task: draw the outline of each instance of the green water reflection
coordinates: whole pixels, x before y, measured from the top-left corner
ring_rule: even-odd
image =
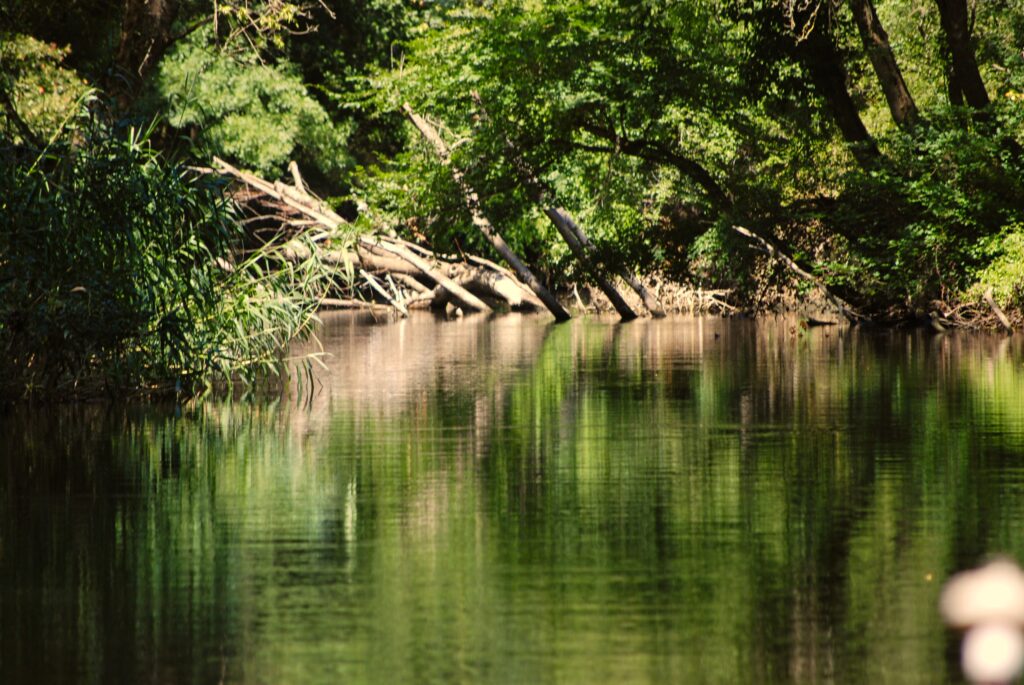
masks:
[[[190,409],[21,409],[0,421],[0,683],[477,683],[781,683],[792,682],[935,683],[956,680],[956,636],[943,630],[934,608],[943,578],[997,550],[1024,558],[1024,344],[1018,339],[818,329],[802,333],[789,323],[682,319],[617,325],[597,320],[553,327],[539,317],[437,322],[427,317],[382,326],[340,315],[326,320],[323,342],[332,356],[311,397],[254,402],[206,402]]]

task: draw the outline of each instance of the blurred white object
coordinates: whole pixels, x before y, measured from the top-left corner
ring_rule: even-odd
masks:
[[[953,627],[962,628],[993,621],[1024,626],[1024,574],[1014,562],[1006,559],[998,559],[979,569],[960,573],[953,577],[947,584],[942,594],[940,606],[944,619]]]
[[[965,635],[962,647],[962,669],[966,678],[975,683],[997,684],[1008,683],[1020,676],[1024,661],[1024,636],[1018,626],[1004,623],[986,623],[970,629]]]
[[[956,574],[945,586],[940,601],[940,609],[946,622],[955,628],[969,628],[964,637],[961,656],[964,675],[973,683],[998,684],[1008,683],[1018,678],[1024,668],[1024,634],[1021,629],[1024,624],[1024,572],[1010,559],[998,559],[981,568]]]

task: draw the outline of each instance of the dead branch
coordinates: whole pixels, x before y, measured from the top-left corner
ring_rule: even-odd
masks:
[[[847,319],[852,322],[866,319],[854,310],[850,305],[830,291],[819,279],[802,268],[791,258],[768,240],[750,230],[740,226],[734,225],[733,230],[753,242],[762,250],[780,262],[796,275],[812,284],[820,290],[826,299],[831,304]]]

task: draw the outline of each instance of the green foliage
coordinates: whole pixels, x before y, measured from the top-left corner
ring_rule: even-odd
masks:
[[[911,310],[924,309],[932,299],[950,299],[969,285],[991,256],[986,249],[991,239],[1007,224],[1024,220],[1024,164],[1015,135],[1019,115],[1002,117],[991,123],[972,124],[968,113],[948,109],[940,111],[908,133],[893,131],[882,140],[889,162],[877,169],[852,171],[847,177],[838,210],[833,217],[833,227],[848,238],[860,268],[850,274],[847,285],[877,307],[896,302]]]
[[[193,391],[216,376],[250,379],[279,368],[280,352],[290,339],[308,333],[324,276],[316,264],[271,272],[264,268],[275,252],[268,248],[232,265],[232,251],[242,235],[219,186],[161,158],[148,144],[146,132],[113,130],[95,124],[78,129],[39,156],[6,151],[0,173],[0,390],[3,396],[60,396],[138,390],[146,392]]]
[[[77,112],[80,99],[89,91],[87,83],[75,72],[61,65],[71,50],[42,42],[29,36],[14,34],[0,34],[0,90],[8,93],[17,114],[35,135],[47,138],[55,134],[71,115]],[[10,119],[12,114],[0,107],[0,129],[6,130],[8,137],[23,142],[23,135]]]
[[[976,276],[976,281],[968,290],[965,296],[976,301],[980,300],[987,289],[992,288],[994,298],[1002,307],[1024,309],[1024,224],[1018,223],[1007,227],[993,242],[991,260]]]
[[[900,131],[888,121],[888,110],[846,7],[828,9],[826,39],[846,70],[848,87],[882,153],[876,164],[860,166],[840,140],[792,29],[775,3],[645,3],[642,11],[625,1],[550,3],[507,0],[466,8],[409,41],[405,60],[392,71],[378,70],[370,79],[373,100],[381,112],[394,111],[404,102],[437,121],[488,214],[521,249],[541,250],[557,273],[574,278],[556,239],[534,242],[543,232],[535,208],[547,201],[567,206],[608,250],[627,263],[689,276],[705,286],[748,287],[753,266],[746,245],[713,226],[747,221],[786,242],[790,252],[864,308],[896,314],[913,311],[962,292],[989,257],[985,243],[1005,225],[1020,220],[1024,197],[1020,146],[1024,136],[1017,95],[1024,87],[1020,57],[995,47],[1021,33],[1021,9],[987,10],[978,17],[982,54],[1003,64],[985,74],[999,82],[992,111],[979,116],[945,105],[946,47],[934,6],[915,0],[885,4],[884,17],[900,29],[891,42],[923,109],[919,126]],[[362,177],[365,196],[385,199],[394,188],[409,188],[393,218],[434,238],[461,234],[472,243],[472,229],[441,170],[410,128],[410,151],[386,163],[387,175]],[[540,200],[524,190],[532,172],[547,190]],[[432,217],[425,225],[409,218]],[[482,109],[470,95],[479,92]]]
[[[424,32],[408,44],[405,61],[394,71],[379,71],[369,80],[375,103],[382,112],[393,111],[408,99],[419,112],[442,123],[442,133],[453,147],[454,160],[480,195],[486,213],[516,248],[539,259],[543,268],[553,268],[566,253],[538,210],[541,203],[526,190],[528,177],[535,174],[547,189],[546,200],[568,207],[593,237],[626,263],[649,262],[653,251],[663,254],[664,209],[682,202],[708,207],[707,191],[669,163],[616,150],[615,135],[642,141],[668,141],[665,147],[679,156],[702,160],[712,181],[724,179],[737,158],[737,125],[758,126],[740,112],[727,121],[715,114],[735,91],[735,71],[723,57],[724,50],[742,37],[735,27],[714,22],[713,11],[702,8],[655,5],[642,17],[622,3],[532,3],[506,1],[453,13],[441,27]],[[364,176],[362,185],[370,198],[382,196],[373,186],[399,185],[422,188],[410,213],[437,217],[438,233],[456,230],[467,244],[475,241],[466,213],[446,195],[452,191],[448,184],[420,182],[432,151],[418,143],[410,129],[412,154],[397,158],[388,168],[388,179]],[[483,108],[474,102],[470,91],[478,91]],[[558,273],[572,273],[558,265]]]
[[[714,287],[739,288],[749,285],[751,260],[738,257],[746,247],[738,238],[736,233],[728,226],[716,225],[696,238],[690,245],[688,269],[695,284],[701,287]]]
[[[490,252],[473,225],[448,171],[399,115],[404,102],[436,124],[486,213],[511,245],[549,280],[565,283],[582,275],[541,211],[547,205],[565,206],[598,244],[607,262],[684,278],[708,287],[764,290],[775,268],[751,257],[748,247],[727,229],[733,222],[757,227],[861,309],[896,317],[963,295],[990,263],[1000,231],[1023,221],[1024,60],[1017,49],[1024,37],[1024,5],[1019,1],[978,4],[972,14],[972,39],[992,105],[980,113],[956,106],[959,90],[950,87],[952,55],[933,0],[888,0],[874,3],[920,115],[913,126],[897,129],[847,4],[732,0],[723,3],[614,0],[551,2],[531,0],[442,0],[427,2],[329,0],[313,5],[225,0],[215,15],[202,3],[182,2],[175,29],[183,36],[162,59],[150,84],[149,111],[164,113],[172,133],[160,141],[169,147],[184,138],[268,176],[280,176],[287,161],[296,157],[325,196],[352,198],[349,208],[366,207],[360,227],[396,229],[445,251]],[[16,0],[12,10],[34,34],[51,36],[41,26],[57,16],[85,16],[105,0],[83,0],[69,9],[45,1],[34,24],[28,2]],[[117,35],[108,19],[105,31],[60,30],[94,69],[101,62],[94,34]],[[38,78],[65,53],[33,54]],[[18,106],[29,116],[36,106],[24,88]],[[6,84],[18,82],[9,58],[1,67]]]
[[[256,53],[233,54],[213,46],[210,31],[202,30],[177,46],[163,59],[153,84],[154,94],[170,125],[177,129],[193,132],[196,141],[210,153],[229,158],[262,174],[275,176],[283,173],[288,161],[295,159],[336,182],[351,163],[345,144],[348,131],[330,120],[325,110],[309,93],[294,65],[283,59],[271,64],[264,64]]]

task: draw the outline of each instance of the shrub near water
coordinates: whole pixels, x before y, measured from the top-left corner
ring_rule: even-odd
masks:
[[[75,142],[41,156],[8,150],[0,167],[0,389],[8,399],[18,395],[94,394],[99,392],[191,390],[218,374],[251,376],[277,367],[280,350],[289,339],[309,329],[318,282],[314,273],[264,271],[269,251],[233,268],[227,260],[240,234],[229,205],[216,185],[160,158],[140,135],[94,127],[74,132]]]
[[[976,283],[968,290],[967,297],[975,301],[980,300],[986,290],[992,289],[994,298],[1001,306],[1024,311],[1024,224],[1015,224],[1006,228],[994,242],[994,256],[989,264],[978,274]]]

